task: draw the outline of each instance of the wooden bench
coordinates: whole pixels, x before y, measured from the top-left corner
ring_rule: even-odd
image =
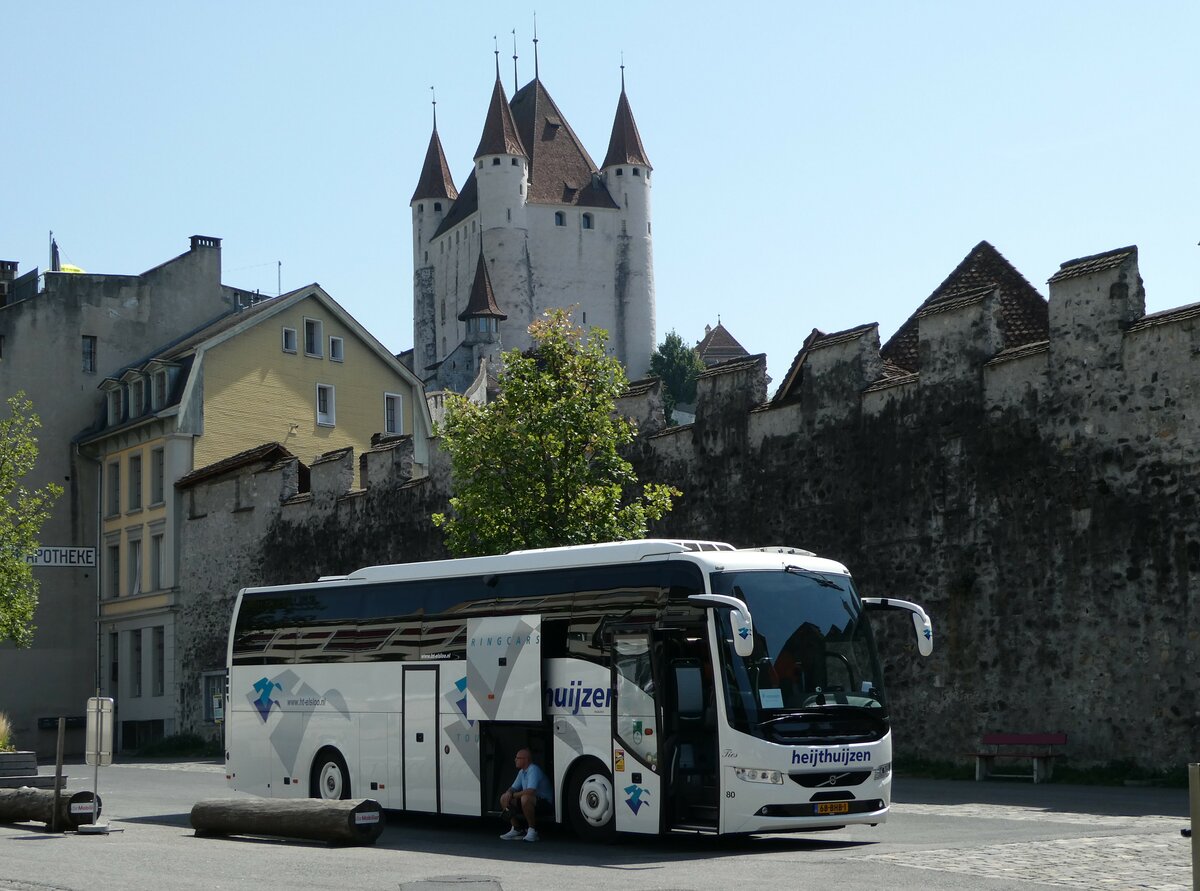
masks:
[[[973,753],[976,760],[976,780],[981,781],[990,777],[1031,778],[1035,784],[1048,780],[1052,777],[1053,761],[1058,753],[1056,749],[1067,744],[1067,735],[1063,733],[1009,733],[1001,732],[985,734],[982,738],[979,750]],[[994,763],[997,758],[1021,760],[1032,761],[1032,773],[994,773]]]

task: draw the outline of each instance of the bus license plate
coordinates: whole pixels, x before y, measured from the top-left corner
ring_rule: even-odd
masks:
[[[827,802],[816,804],[816,815],[828,815],[847,814],[849,811],[849,802]]]

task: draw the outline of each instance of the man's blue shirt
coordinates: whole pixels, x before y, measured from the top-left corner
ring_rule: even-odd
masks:
[[[518,772],[511,789],[515,792],[530,789],[536,789],[538,798],[543,799],[553,804],[553,791],[551,783],[540,767],[531,763],[528,767]]]

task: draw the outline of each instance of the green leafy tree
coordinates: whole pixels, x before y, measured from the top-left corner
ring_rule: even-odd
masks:
[[[664,405],[667,422],[673,424],[673,412],[676,405],[694,403],[696,396],[696,379],[705,367],[696,350],[688,346],[673,329],[666,336],[651,357],[649,369],[651,374],[663,380]]]
[[[606,354],[607,332],[594,328],[587,334],[573,323],[570,311],[556,308],[528,328],[535,346],[525,355],[516,350],[505,353],[498,398],[484,406],[453,395],[447,399],[445,421],[438,431],[451,457],[454,495],[450,500],[451,514],[434,514],[433,522],[444,529],[448,548],[457,555],[486,555],[514,550],[643,538],[648,522],[662,517],[681,493],[668,485],[647,484],[637,493],[638,482],[630,464],[619,453],[637,434],[632,422],[615,414],[615,402],[628,382],[619,361]]]
[[[8,398],[9,416],[0,421],[0,504],[0,641],[10,641],[19,647],[30,646],[34,632],[33,617],[37,604],[38,584],[25,557],[38,547],[38,536],[54,501],[63,491],[56,483],[48,483],[40,489],[31,490],[22,482],[35,466],[38,455],[36,431],[42,424],[22,391]]]

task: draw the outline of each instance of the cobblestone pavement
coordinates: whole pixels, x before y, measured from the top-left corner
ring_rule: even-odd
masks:
[[[899,804],[894,806],[895,815],[918,814],[959,819],[981,818],[1079,825],[1101,831],[1098,835],[948,849],[928,849],[899,853],[867,855],[866,859],[905,867],[955,873],[965,877],[1001,879],[1068,888],[1095,889],[1153,889],[1157,891],[1192,891],[1190,841],[1181,837],[1179,830],[1187,825],[1186,820],[1165,816],[1119,816],[1073,813],[1030,807],[977,804],[945,805]]]

